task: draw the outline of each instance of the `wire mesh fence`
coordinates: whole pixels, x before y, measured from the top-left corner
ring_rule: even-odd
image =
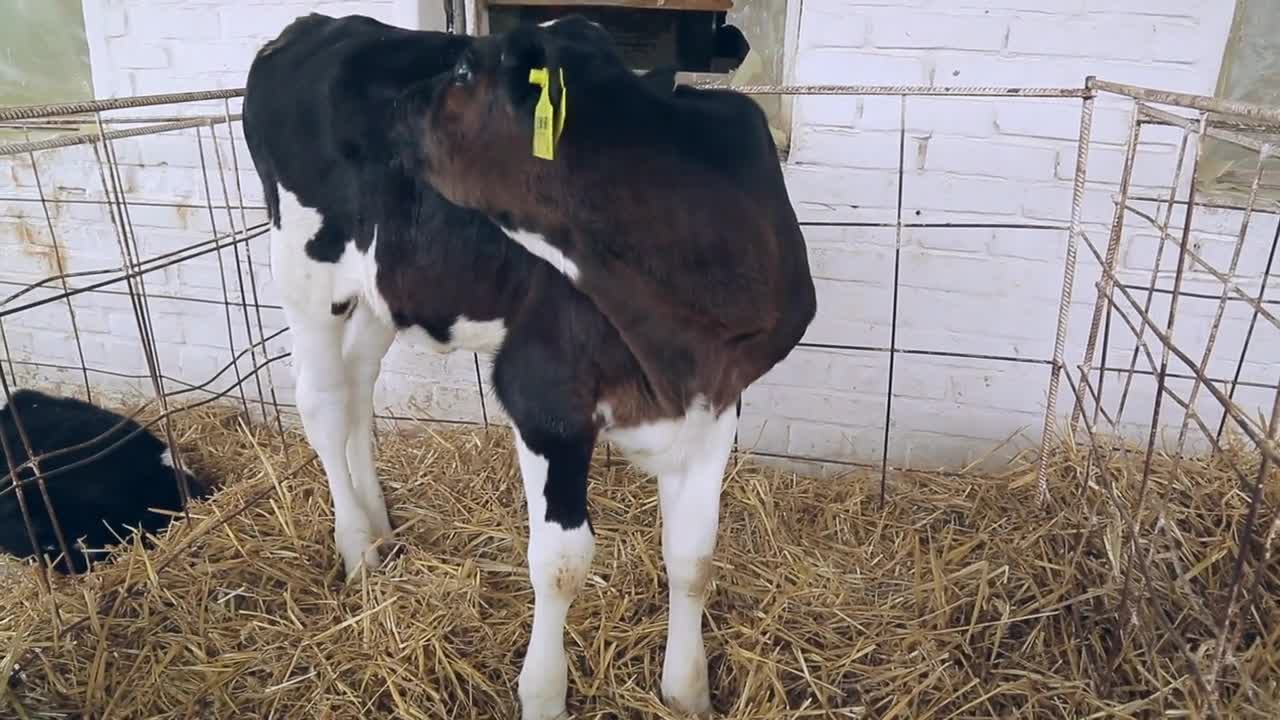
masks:
[[[1115,648],[1138,627],[1159,628],[1177,643],[1181,631],[1157,598],[1188,595],[1217,628],[1212,648],[1184,647],[1189,674],[1210,706],[1256,599],[1274,588],[1273,549],[1280,523],[1274,504],[1280,457],[1280,298],[1271,282],[1280,226],[1275,200],[1263,184],[1262,160],[1275,154],[1280,110],[1092,80],[1080,88],[798,86],[738,88],[745,93],[791,94],[813,103],[853,101],[872,147],[876,187],[857,185],[870,174],[849,173],[849,187],[795,194],[805,232],[823,238],[811,252],[821,279],[847,280],[823,261],[862,243],[876,249],[878,263],[854,293],[832,282],[819,286],[819,321],[794,355],[743,398],[740,449],[809,468],[871,467],[879,473],[881,501],[892,501],[887,482],[894,472],[940,465],[925,450],[946,440],[927,422],[939,412],[974,413],[961,422],[994,425],[989,439],[1005,436],[1000,464],[1029,449],[1042,497],[1047,491],[1048,458],[1064,443],[1085,453],[1080,487],[1104,487],[1092,517],[1118,513],[1129,531],[1114,543],[1119,598],[1114,614]],[[169,420],[204,403],[233,402],[246,420],[283,431],[297,422],[283,309],[272,301],[264,205],[239,126],[238,91],[215,91],[0,110],[0,157],[11,180],[0,190],[5,236],[0,248],[0,381],[7,401],[19,386],[128,405],[143,430],[156,430],[177,451]],[[931,118],[942,107],[982,116],[987,105],[1054,102],[1051,118],[1069,120],[1049,182],[1036,185],[1049,209],[1035,213],[1028,193],[1013,210],[1001,204],[1017,177],[1004,177],[988,140],[975,133],[970,145],[993,167],[935,174],[933,161],[947,146],[911,112]],[[1168,516],[1170,485],[1151,481],[1153,464],[1208,453],[1230,469],[1249,510],[1235,534],[1231,582],[1222,596],[1189,591],[1180,572],[1201,558],[1175,556],[1189,547]],[[397,346],[382,372],[379,420],[484,425],[505,423],[485,384],[486,357],[436,354]],[[1208,197],[1199,189],[1197,167],[1206,137],[1255,151],[1259,167],[1244,201]],[[7,486],[23,506],[48,501],[47,485],[91,458],[50,470],[40,466],[80,447],[43,455],[33,452],[18,412],[12,413],[24,454],[6,444]],[[1014,337],[1008,308],[975,306],[953,325],[940,319],[931,284],[968,283],[999,297],[1006,287],[1034,286],[1016,298],[1038,334]],[[951,373],[1015,378],[1014,403],[954,404],[928,384]],[[1024,244],[1002,266],[924,243],[923,237],[1014,236]],[[795,388],[784,376],[806,373],[806,352],[851,360],[847,372],[822,376],[832,387]],[[864,415],[858,441],[815,442],[839,413]],[[1143,471],[1132,492],[1116,490],[1115,457],[1141,456]],[[792,150],[789,181],[806,183],[803,139]],[[846,321],[854,301],[875,307],[875,321]],[[784,440],[770,442],[769,420],[792,423]],[[873,386],[842,406],[829,404],[856,384]],[[72,541],[57,530],[59,547],[42,564],[70,554]],[[97,449],[104,454],[124,441],[113,435]],[[973,468],[972,454],[948,470]],[[851,203],[844,193],[880,200]],[[1077,528],[1081,545],[1095,528]],[[1018,263],[1034,255],[1034,274]],[[57,507],[45,508],[57,529]],[[957,439],[974,446],[980,433]]]

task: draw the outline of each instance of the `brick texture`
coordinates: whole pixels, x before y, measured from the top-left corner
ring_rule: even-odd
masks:
[[[1062,226],[1069,219],[1080,108],[1079,100],[910,98],[904,108],[897,97],[797,97],[786,179],[797,211],[803,221],[855,223],[805,228],[821,306],[807,341],[832,347],[800,348],[746,393],[740,439],[762,453],[876,463],[884,450],[885,413],[892,409],[887,455],[897,465],[960,467],[987,454],[996,463],[1039,439],[1066,249],[1066,232],[1052,228],[970,228],[973,223]],[[1087,75],[1190,92],[1213,92],[1233,3],[1164,0],[805,0],[790,79],[796,83],[1080,86]],[[240,86],[255,49],[305,12],[364,13],[393,22],[393,1],[90,0],[100,13],[93,72],[99,95],[125,95]],[[144,275],[158,359],[168,390],[196,384],[240,400],[235,378],[290,348],[286,332],[251,354],[246,344],[284,329],[261,238],[238,250],[201,255]],[[261,190],[238,131],[221,126],[116,142],[137,253],[157,258],[263,222]],[[6,199],[0,202],[0,289],[5,295],[61,271],[99,271],[121,266],[119,238],[104,208],[91,202],[104,193],[93,151],[82,147],[0,159]],[[40,306],[57,282],[15,300],[34,307],[3,319],[3,353],[24,380],[67,392],[83,391],[80,355],[94,368],[93,386],[147,395],[146,368],[133,309],[120,284]],[[467,354],[441,356],[399,342],[387,357],[377,397],[378,410],[400,416],[503,421],[491,392],[477,392],[475,359]],[[1105,98],[1098,101],[1083,218],[1089,237],[1105,246],[1130,116],[1127,106]],[[1188,267],[1185,286],[1209,297],[1183,300],[1174,332],[1178,345],[1199,361],[1222,287],[1201,268]],[[1228,210],[1198,212],[1190,234],[1192,248],[1219,270],[1230,263],[1241,218]],[[1125,282],[1147,286],[1161,242],[1153,227],[1130,215],[1120,239],[1120,269]],[[1139,193],[1167,187],[1177,160],[1177,137],[1145,130],[1134,181]],[[1082,248],[1068,330],[1068,364],[1080,358],[1096,293],[1099,263]],[[1207,366],[1211,374],[1231,376],[1250,323],[1247,305],[1231,302]],[[1256,293],[1277,221],[1260,215],[1249,230],[1236,274],[1242,287]],[[1257,324],[1241,379],[1274,384],[1280,366],[1280,335],[1262,321]],[[1149,376],[1133,380],[1123,427],[1140,437],[1156,389]],[[1126,367],[1135,342],[1115,316],[1107,363]],[[238,101],[132,111],[132,115],[237,112]],[[290,369],[279,362],[261,382],[282,402],[292,402]],[[1171,283],[1177,251],[1166,245],[1157,277],[1164,288]],[[1251,410],[1270,398],[1246,387],[1237,396]],[[1151,316],[1164,321],[1169,295],[1156,294]],[[242,386],[246,404],[264,399],[253,379]],[[1168,402],[1162,420],[1175,431],[1183,416]],[[889,343],[902,350],[894,365],[889,409]],[[1005,355],[1024,362],[963,358],[956,354]],[[48,219],[36,195],[37,177],[50,201]],[[1206,392],[1198,407],[1216,424]],[[894,229],[901,190],[904,229]],[[1064,387],[1058,410],[1069,409],[1071,397]],[[73,309],[80,343],[71,342]],[[1180,212],[1170,232],[1180,237]]]

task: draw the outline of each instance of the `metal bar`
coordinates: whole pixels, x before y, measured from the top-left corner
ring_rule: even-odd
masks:
[[[4,144],[0,144],[0,156],[33,152],[95,143],[113,140],[152,135],[204,126],[211,121],[205,120],[188,120],[120,130],[106,131],[102,133],[89,132],[70,134],[42,140]]]
[[[26,498],[26,493],[17,480],[19,476],[14,454],[8,440],[8,434],[0,431],[0,451],[4,455],[9,476],[15,480],[10,486],[15,492],[27,537],[33,553],[38,559],[42,571],[39,575],[42,590],[48,594],[52,586],[48,573],[50,568],[41,546],[36,537],[30,511]],[[2,366],[0,366],[0,388],[3,392],[6,407],[11,406],[12,392]],[[59,543],[63,546],[65,554],[65,541],[61,536],[60,528],[55,527]],[[21,427],[16,406],[12,414],[15,419],[15,426]],[[70,558],[69,553],[65,556],[64,560],[69,566]],[[28,452],[27,462],[31,462],[31,456]],[[50,506],[48,511],[53,512]]]
[[[134,270],[122,268],[73,272],[43,279],[33,284],[23,286],[23,290],[12,294],[0,302],[0,308],[12,301],[63,277],[80,277],[120,272],[123,276],[72,289],[64,294],[57,294],[16,307],[0,309],[0,318],[5,317],[69,297],[92,291],[148,273],[216,252],[221,249],[256,238],[267,231],[267,224],[255,226],[253,234],[224,244],[227,235],[218,236],[163,255],[155,256],[148,260],[139,262]]]
[[[908,221],[901,224],[903,228],[971,229],[1004,229],[1061,231],[1068,230],[1070,226],[1051,224],[955,222],[912,222]],[[843,221],[799,221],[798,224],[803,227],[854,227],[877,228],[898,228],[897,222]]]
[[[1078,253],[1079,239],[1082,233],[1082,213],[1094,104],[1093,97],[1086,97],[1082,103],[1078,139],[1076,166],[1073,181],[1072,202],[1063,277],[1047,395],[1046,408],[1039,457],[1037,461],[1036,480],[1038,495],[1042,503],[1048,496],[1047,458],[1049,448],[1056,434],[1057,397],[1064,366],[1065,346]],[[1074,406],[1078,407],[1081,401],[1078,395]]]
[[[1244,211],[1244,206],[1205,198],[1201,198],[1196,202],[1202,207],[1206,208]],[[1170,202],[1168,198],[1158,197],[1149,195],[1131,194],[1128,199],[1132,202],[1151,202],[1159,204]],[[1256,208],[1255,213],[1274,215],[1280,214],[1280,203],[1269,201],[1273,206],[1269,208]],[[1174,199],[1173,204],[1180,205],[1185,204],[1186,200]]]
[[[231,124],[230,99],[225,99],[224,104],[224,115],[227,120],[229,146],[231,150],[231,160],[234,176],[242,229],[247,233],[250,229],[246,210],[236,148],[234,128]],[[264,353],[266,335],[262,315],[262,305],[259,297],[251,243],[245,243],[245,251],[259,337],[264,341]],[[285,436],[279,410],[278,398],[271,367],[267,365],[267,383],[275,415],[278,433],[282,440]]]
[[[179,209],[205,209],[205,204],[135,200],[130,203],[135,207],[159,207]],[[108,205],[110,201],[105,199],[60,198],[56,201],[60,204],[83,205]],[[12,196],[0,196],[0,201],[11,202],[25,202],[36,203],[40,202],[40,197]],[[244,205],[244,210],[266,211],[265,205]],[[223,206],[215,205],[215,209],[222,210]]]
[[[887,371],[886,402],[882,443],[879,495],[879,503],[883,506],[886,500],[888,465],[891,434],[893,395],[900,283],[900,268],[905,176],[906,108],[906,95],[899,97],[900,110],[899,153],[897,177],[896,210],[896,222],[893,271],[893,281],[891,293],[891,321]]]
[[[1160,287],[1154,287],[1143,285],[1136,285],[1132,283],[1117,283],[1133,290],[1140,290],[1167,295],[1172,293],[1171,289]],[[1181,293],[1182,298],[1209,300],[1219,300],[1220,296],[1202,292],[1189,291],[1184,289]],[[1262,305],[1280,307],[1280,299],[1265,299],[1253,298]],[[1245,303],[1245,299],[1229,295],[1226,299],[1226,303]]]
[[[1244,213],[1226,274],[1229,278],[1234,276],[1241,256],[1252,216],[1252,207],[1256,201],[1264,169],[1265,153],[1259,152],[1257,167],[1251,186],[1250,193],[1247,203],[1248,208]],[[1230,294],[1228,288],[1224,285],[1221,295],[1216,306],[1214,316],[1199,367],[1199,375],[1203,375],[1207,370]],[[1182,454],[1188,428],[1187,418],[1184,418],[1178,437],[1176,449],[1178,456]],[[1200,388],[1200,380],[1198,376],[1194,381],[1188,402],[1194,407]],[[1188,208],[1194,207],[1189,203]],[[1176,293],[1173,298],[1178,298]]]
[[[215,255],[219,270],[220,284],[223,296],[228,346],[233,355],[236,351],[229,295],[226,282],[226,271],[221,249]],[[202,137],[199,127],[196,131],[197,143],[201,160],[201,169],[206,199],[208,203],[208,213],[212,230],[217,233],[217,223],[212,204],[212,195],[207,166],[204,154]],[[234,368],[245,417],[249,418],[249,411],[244,390],[238,364]],[[229,228],[234,239],[235,233],[234,228]]]
[[[1205,386],[1251,441],[1256,444],[1260,453],[1271,455],[1273,462],[1280,462],[1280,447],[1265,437],[1251,422],[1246,414],[1211,383],[1206,383]],[[1172,344],[1171,339],[1158,328],[1148,314],[1142,312],[1141,307],[1137,300],[1127,288],[1117,284],[1116,288],[1138,313],[1141,320],[1151,331],[1154,336],[1177,358],[1188,368],[1194,372],[1198,370],[1198,366],[1189,356],[1176,346]],[[1088,238],[1087,233],[1083,233],[1082,237],[1095,257],[1101,258],[1101,254]]]
[[[1252,308],[1275,327],[1280,330],[1280,318],[1270,312],[1263,304],[1241,288],[1227,276],[1222,273],[1205,260],[1201,255],[1188,247],[1186,256],[1217,280],[1225,284],[1229,290]],[[1147,221],[1160,230],[1153,217],[1131,205],[1125,204],[1125,208],[1130,212]],[[1162,237],[1168,236],[1167,231],[1162,231]]]
[[[1199,120],[1188,118],[1140,103],[1139,102],[1140,115],[1147,124],[1165,124],[1183,128],[1184,130],[1198,132]],[[1268,148],[1268,144],[1243,134],[1220,129],[1215,129],[1206,125],[1204,135],[1262,153],[1267,156],[1275,154],[1274,148]]]
[[[163,373],[153,325],[151,319],[145,274],[140,274],[135,278],[125,282],[131,294],[135,292],[135,279],[137,297],[133,298],[138,329],[154,392],[164,414],[160,423],[167,445],[174,459],[171,470],[181,500],[183,516],[189,523],[190,519],[189,502],[191,492],[185,475],[182,471],[181,449],[174,436],[169,418],[169,408],[164,386]],[[97,116],[99,133],[103,135],[101,142],[103,152],[109,163],[108,167],[120,205],[124,231],[120,236],[122,258],[127,267],[136,267],[140,261],[141,255],[132,221],[126,193],[119,169],[119,162],[114,150],[114,140],[105,137],[105,129],[99,112]]]
[[[1103,479],[1102,484],[1106,489],[1097,503],[1092,506],[1085,531],[1079,534],[1079,538],[1074,555],[1078,558],[1084,551],[1087,538],[1096,528],[1096,519],[1098,506],[1104,498],[1110,501],[1114,509],[1119,513],[1125,512],[1115,492],[1116,480],[1108,470],[1105,461],[1094,464]],[[1208,686],[1200,670],[1196,658],[1178,632],[1162,615],[1157,615],[1161,621],[1164,636],[1172,639],[1188,663],[1192,679],[1208,695]],[[1097,441],[1098,433],[1086,415],[1082,417],[1090,447],[1089,457],[1093,458],[1102,454],[1102,449]],[[1149,587],[1153,585],[1144,567],[1143,578]],[[1087,374],[1081,374],[1081,383],[1088,386],[1090,381]],[[1075,394],[1080,395],[1068,374],[1067,381]],[[1110,690],[1109,686],[1102,688],[1104,693]],[[1114,681],[1114,671],[1108,681]],[[1117,638],[1113,641],[1118,644],[1122,641]],[[1089,476],[1085,476],[1081,481],[1087,481]],[[1127,450],[1121,447],[1122,452]]]
[[[748,95],[766,94],[789,95],[851,95],[874,96],[958,96],[981,97],[1036,98],[1088,98],[1094,93],[1086,88],[1025,88],[985,86],[874,85],[770,85],[766,84],[754,85],[730,86],[722,82],[693,82],[684,84],[711,89],[728,89]]]
[[[221,155],[221,151],[213,124],[210,122],[211,148],[217,166],[219,182],[226,211],[228,226],[234,237],[238,235],[234,215],[231,209],[229,188],[226,178],[226,171]],[[245,333],[251,350],[253,349],[253,340],[252,325],[248,308],[244,277],[239,245],[233,245],[232,250],[235,273]],[[254,380],[259,399],[265,397],[261,375],[254,374]],[[231,306],[227,291],[225,274],[222,281],[224,299],[229,307]],[[269,422],[265,407],[261,408],[263,423]],[[251,355],[251,362],[257,364],[257,355],[255,350]],[[228,345],[234,353],[234,342]],[[218,259],[221,265],[221,253]],[[246,403],[246,419],[248,411]],[[247,242],[244,247],[249,248]]]
[[[1123,95],[1136,99],[1164,105],[1175,105],[1203,111],[1243,117],[1252,120],[1280,125],[1280,108],[1239,101],[1235,101],[1194,94],[1159,90],[1145,87],[1090,78],[1086,83],[1086,87],[1091,90]]]
[[[1164,207],[1164,217],[1159,228],[1161,234],[1146,290],[1143,312],[1149,312],[1153,301],[1164,253],[1167,243],[1168,233],[1175,205],[1173,201],[1177,196],[1177,191],[1185,161],[1187,147],[1191,137],[1190,131],[1184,128],[1179,148],[1174,177],[1169,188],[1169,201]],[[1117,409],[1116,415],[1118,420],[1122,418],[1132,384],[1132,374],[1124,382]],[[1136,330],[1135,336],[1140,343],[1146,328],[1144,324]],[[1131,368],[1136,367],[1137,349],[1136,344],[1129,363]],[[1157,204],[1157,212],[1161,208]]]
[[[150,298],[176,302],[223,305],[221,300],[190,296],[165,294],[152,291],[150,294]],[[260,304],[249,302],[242,302],[231,300],[233,307],[245,306],[259,310],[283,310],[282,306],[269,304]],[[127,292],[103,288],[89,289],[88,293],[104,295],[122,295],[127,296]],[[0,279],[0,286],[7,286],[27,288],[29,284],[16,281]],[[113,272],[123,272],[119,267],[108,270],[90,271],[94,274],[105,274]],[[69,287],[66,292],[73,292],[77,288]],[[78,275],[75,273],[68,273],[68,277]],[[61,294],[55,299],[61,299]]]
[[[57,274],[65,275],[66,270],[62,255],[62,251],[54,225],[51,212],[45,194],[39,171],[36,155],[33,151],[29,156],[36,187],[41,199],[41,206],[54,251],[55,269]],[[81,365],[85,365],[85,358],[82,340],[74,307],[69,296],[66,301],[73,336],[77,352]],[[93,403],[93,395],[87,372],[83,372],[82,375],[87,402]],[[68,285],[64,276],[61,283],[64,293],[68,290]]]
[[[1103,260],[1103,274],[1098,284],[1090,325],[1082,360],[1086,373],[1093,364],[1104,314],[1111,300],[1110,273],[1116,266],[1124,224],[1123,206],[1119,205],[1114,209],[1107,247]],[[1129,190],[1141,130],[1136,107],[1131,116],[1120,181],[1119,197],[1125,198]],[[1074,434],[1078,428],[1079,416],[1084,410],[1078,405],[1073,408],[1069,423],[1070,431]],[[1103,388],[1099,386],[1100,403],[1103,396]]]
[[[1256,327],[1258,315],[1256,309],[1251,316],[1249,324],[1227,396],[1233,402],[1237,386],[1241,383],[1239,379]],[[1280,246],[1280,222],[1278,220],[1267,262],[1262,276],[1258,294],[1259,302],[1265,296],[1273,265],[1277,255],[1277,250]],[[1224,431],[1227,418],[1224,413],[1215,436],[1219,439]]]
[[[35,118],[94,113],[112,110],[194,102],[240,97],[244,95],[244,88],[228,89],[146,95],[121,98],[76,102],[0,107],[0,121],[24,120]]]
[[[1244,578],[1245,558],[1249,555],[1252,542],[1252,531],[1257,522],[1267,476],[1271,469],[1272,458],[1264,456],[1261,460],[1257,476],[1250,493],[1249,507],[1245,518],[1237,534],[1239,545],[1232,566],[1232,576],[1227,599],[1223,606],[1217,646],[1210,672],[1210,680],[1214,681],[1227,653],[1227,640],[1231,624],[1238,614],[1237,601]],[[1274,441],[1280,434],[1280,389],[1274,398],[1267,429],[1267,436]],[[1272,530],[1276,526],[1273,519]]]

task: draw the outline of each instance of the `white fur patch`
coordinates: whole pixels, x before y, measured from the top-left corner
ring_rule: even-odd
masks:
[[[707,402],[700,395],[691,404],[683,418],[664,420],[627,427],[605,427],[605,434],[611,442],[615,443],[627,458],[647,472],[657,475],[681,471],[690,461],[708,452],[708,445],[717,443],[726,415],[735,412],[732,407],[726,409],[719,416],[713,415]],[[603,403],[597,409],[597,415],[612,420],[611,410]]]
[[[359,278],[364,296],[376,317],[388,325],[393,324],[388,304],[383,296],[379,292],[377,284],[377,273],[376,252],[378,237],[378,228],[375,224],[371,243],[366,253],[353,252],[353,271]],[[345,253],[343,259],[347,259]]]
[[[474,321],[460,315],[451,328],[451,344],[455,347],[476,352],[495,352],[500,346],[505,337],[506,329],[505,321],[501,319],[485,321]]]
[[[0,396],[0,412],[4,412],[7,408],[8,401],[7,397]]]
[[[549,243],[543,235],[536,233],[520,230],[514,230],[503,227],[503,231],[512,239],[534,255],[546,261],[571,280],[576,283],[580,275],[579,267],[558,249]]]
[[[460,315],[450,328],[450,343],[440,343],[422,328],[417,326],[410,326],[399,331],[399,335],[413,345],[424,347],[439,353],[448,353],[458,350],[483,353],[495,352],[501,345],[506,333],[505,322],[501,319],[485,321],[474,321]]]
[[[174,460],[171,452],[171,448],[167,448],[160,454],[160,464],[169,468],[174,468]]]
[[[295,195],[277,184],[279,195],[280,228],[270,230],[270,255],[272,274],[283,304],[307,314],[328,313],[333,300],[334,266],[316,262],[307,256],[305,246],[321,229],[322,217],[317,210],[303,206]]]

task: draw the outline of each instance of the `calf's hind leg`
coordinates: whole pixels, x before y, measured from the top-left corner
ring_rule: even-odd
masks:
[[[382,360],[395,336],[395,329],[378,319],[365,303],[359,301],[345,327],[342,352],[348,380],[348,430],[346,455],[355,494],[367,518],[375,539],[389,541],[392,537],[392,531],[380,482],[375,468],[373,442],[373,396]]]
[[[348,462],[348,446],[354,428],[352,406],[354,400],[342,351],[344,318],[307,316],[291,312],[286,307],[286,316],[294,340],[293,359],[296,376],[296,396],[305,434],[309,443],[318,455],[324,470],[332,499],[335,521],[335,543],[348,577],[357,574],[362,563],[372,569],[380,563],[380,558],[373,544],[377,536],[366,509],[357,496]]]
[[[661,685],[664,700],[676,711],[704,715],[711,711],[708,671],[701,624],[708,590],[713,576],[713,558],[718,530],[718,512],[723,477],[730,454],[737,422],[736,410],[731,406],[710,424],[693,451],[674,465],[659,472],[659,485],[663,555],[669,584],[669,622]]]

